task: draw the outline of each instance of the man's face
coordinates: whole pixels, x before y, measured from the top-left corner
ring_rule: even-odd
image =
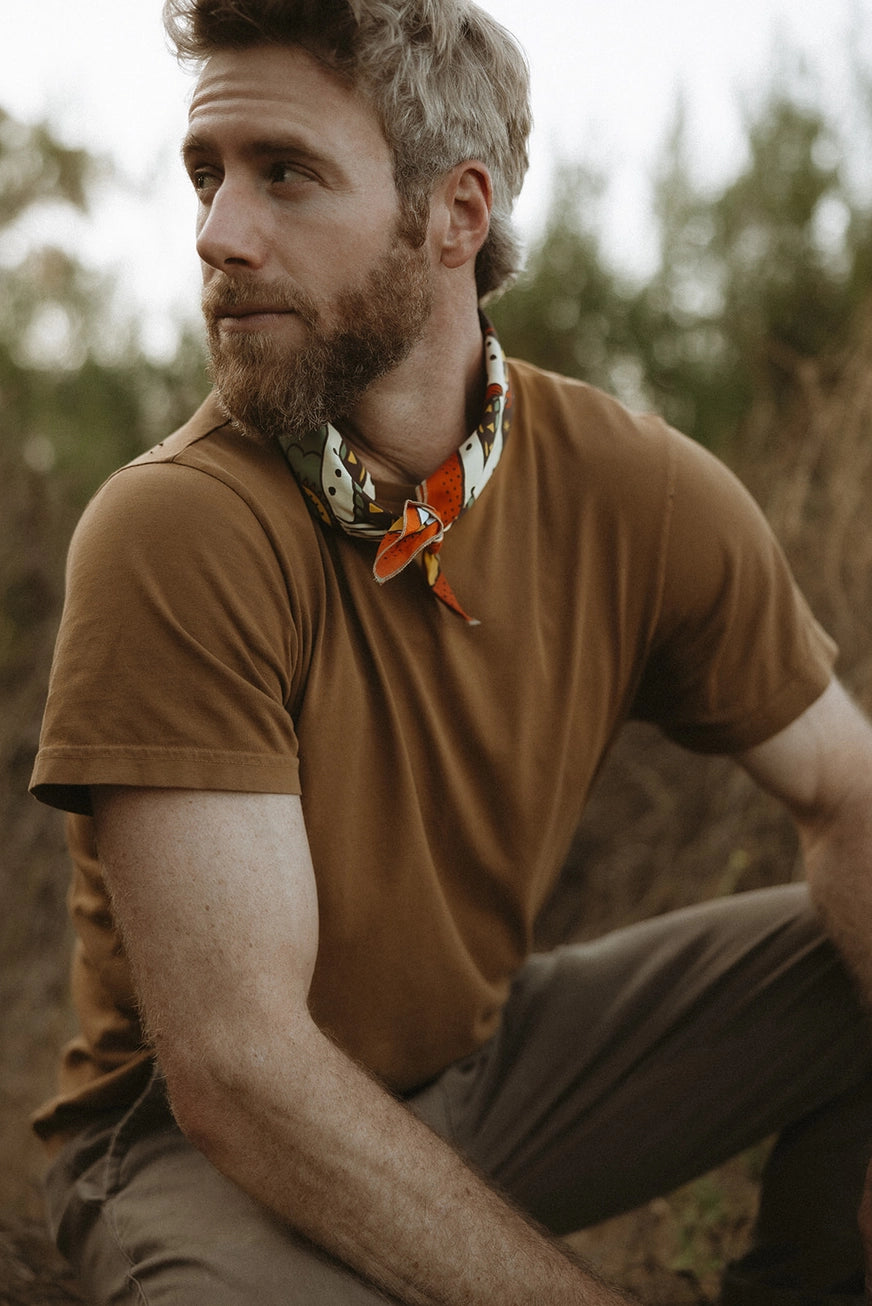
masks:
[[[425,331],[432,303],[432,271],[426,244],[415,248],[404,235],[389,150],[374,112],[359,95],[304,52],[292,47],[262,46],[217,54],[209,60],[194,93],[184,154],[198,197],[198,250],[203,264],[205,316],[215,383],[229,414],[248,432],[266,437],[277,428],[298,433],[348,413],[367,386],[401,362]]]

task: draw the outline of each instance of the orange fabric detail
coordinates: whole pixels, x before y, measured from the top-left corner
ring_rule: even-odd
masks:
[[[424,549],[442,540],[444,532],[443,521],[425,505],[408,500],[405,504],[402,517],[397,519],[383,537],[378,548],[373,569],[375,578],[380,584],[394,577]]]

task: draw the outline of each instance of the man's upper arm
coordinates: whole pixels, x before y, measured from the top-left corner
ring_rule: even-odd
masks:
[[[317,896],[300,800],[297,795],[99,787],[92,790],[98,848],[133,971],[147,1029],[155,1042],[171,1087],[197,1065],[225,1068],[233,1063],[235,1042],[248,1034],[253,1038],[303,1014],[317,950],[318,929]]]
[[[736,759],[761,786],[784,802],[805,834],[811,834],[826,827],[855,801],[867,803],[872,785],[872,728],[838,681],[834,678],[821,695],[803,713],[784,729],[764,743],[736,755]]]

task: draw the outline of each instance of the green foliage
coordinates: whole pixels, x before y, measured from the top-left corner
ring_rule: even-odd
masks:
[[[183,335],[176,359],[164,366],[143,357],[133,322],[118,322],[111,281],[90,271],[65,251],[51,246],[32,248],[21,240],[21,231],[36,208],[47,204],[82,210],[101,170],[85,152],[62,146],[46,126],[25,127],[0,110],[0,248],[7,256],[0,261],[0,460],[7,471],[19,463],[66,483],[75,513],[85,497],[113,467],[135,455],[189,411],[205,390],[201,350],[190,334]]]
[[[19,122],[0,107],[0,230],[37,204],[46,202],[70,204],[80,209],[85,209],[88,185],[95,179],[97,164],[85,151],[69,148],[59,143],[46,124],[28,125]]]
[[[558,172],[544,232],[531,251],[525,271],[509,295],[489,309],[503,341],[513,353],[543,367],[611,389],[620,381],[621,364],[626,365],[627,315],[631,295],[605,258],[599,233],[598,208],[604,182],[590,170],[578,165],[564,165]]]
[[[559,173],[547,223],[531,252],[527,273],[492,313],[508,350],[610,389],[634,406],[650,406],[705,444],[728,450],[754,400],[765,399],[778,408],[790,394],[802,360],[817,358],[844,343],[851,324],[872,283],[872,216],[866,203],[853,194],[841,164],[847,146],[823,111],[776,84],[746,121],[747,156],[742,169],[715,194],[702,190],[687,163],[685,116],[679,109],[656,170],[653,217],[660,255],[651,277],[641,285],[620,274],[604,255],[595,218],[601,184],[576,165]]]

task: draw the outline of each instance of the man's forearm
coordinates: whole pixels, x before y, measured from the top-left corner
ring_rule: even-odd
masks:
[[[412,1306],[615,1306],[630,1299],[598,1284],[481,1182],[450,1148],[341,1053],[313,1024],[305,1006],[318,943],[317,892],[299,798],[294,795],[118,789],[93,791],[99,848],[125,939],[146,1026],[153,1036],[179,1123],[197,1147],[231,1180],[354,1271]]]
[[[240,1083],[197,1094],[197,1109],[176,1102],[182,1125],[221,1171],[303,1234],[365,1278],[411,1306],[564,1306],[617,1306],[635,1299],[600,1282],[592,1272],[579,1266],[471,1172],[453,1150],[342,1055],[311,1025],[285,1045],[284,1067],[263,1062]],[[204,1117],[204,1099],[211,1103]]]

